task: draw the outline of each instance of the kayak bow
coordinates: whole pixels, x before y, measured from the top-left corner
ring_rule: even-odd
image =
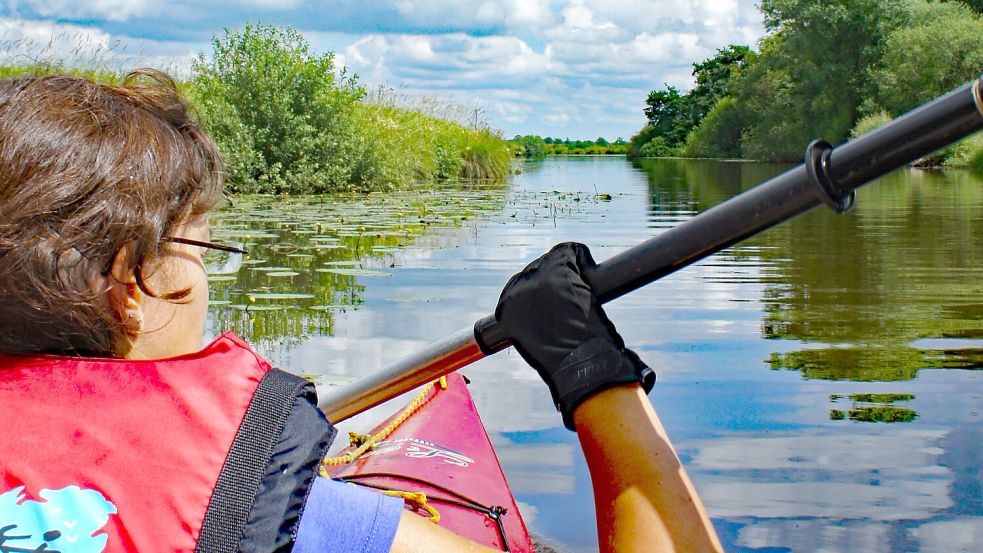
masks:
[[[424,516],[433,516],[426,506],[437,511],[440,525],[462,536],[487,546],[510,552],[533,552],[534,548],[500,465],[462,375],[454,373],[446,376],[446,389],[438,385],[426,390],[418,405],[393,415],[372,430],[371,435],[387,434],[385,438],[375,443],[373,447],[350,462],[339,461],[324,467],[329,477],[404,498],[408,504]],[[336,461],[357,450],[357,445],[344,449]],[[414,494],[425,493],[424,502]]]

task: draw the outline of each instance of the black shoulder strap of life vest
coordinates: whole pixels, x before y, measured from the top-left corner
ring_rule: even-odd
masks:
[[[228,454],[207,508],[196,547],[196,553],[236,553],[254,503],[261,488],[261,484],[289,416],[300,397],[316,405],[316,397],[313,385],[305,379],[274,368],[268,372],[261,381],[247,409]],[[323,428],[329,442],[334,430],[329,425]]]

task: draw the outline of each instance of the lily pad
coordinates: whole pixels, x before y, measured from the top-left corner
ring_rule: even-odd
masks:
[[[283,277],[290,277],[297,276],[301,273],[294,271],[272,271],[265,274],[270,277],[278,278]]]
[[[235,304],[231,304],[227,307],[243,311],[255,312],[276,311],[281,311],[286,310],[289,306],[279,305]]]
[[[275,293],[271,292],[269,293],[254,293],[250,294],[250,297],[256,300],[288,300],[309,299],[317,297],[313,294],[305,293]]]
[[[330,273],[349,276],[392,276],[388,272],[377,270],[357,268],[348,268],[341,267],[337,268],[322,268],[316,269],[317,272],[326,273]]]

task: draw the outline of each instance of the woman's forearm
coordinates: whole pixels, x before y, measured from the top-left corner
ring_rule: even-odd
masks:
[[[575,409],[574,420],[591,475],[594,491],[601,551],[722,551],[722,547],[705,510],[649,400],[637,383],[609,388],[591,397]]]

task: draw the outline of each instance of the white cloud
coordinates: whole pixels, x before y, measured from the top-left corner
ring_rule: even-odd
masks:
[[[454,26],[459,27],[467,27],[500,28],[514,30],[518,29],[539,28],[545,25],[552,25],[553,17],[549,0],[446,0],[442,1],[426,0],[397,0],[392,4],[398,14],[408,22],[416,24],[422,23],[440,27]]]
[[[26,8],[42,16],[63,19],[105,18],[110,21],[124,21],[134,16],[146,13],[153,5],[150,0],[93,0],[83,1],[61,0],[14,0],[12,9]]]
[[[163,11],[147,0],[15,0],[0,8],[0,19],[6,15],[8,39],[30,35],[38,45],[61,32],[56,48],[67,53],[86,40],[98,49],[126,49],[127,54],[112,59],[142,60],[146,63],[187,66],[191,51],[209,48],[204,42],[211,35],[276,12],[278,20],[305,32],[318,51],[334,50],[338,67],[346,66],[370,88],[384,83],[407,94],[441,96],[465,105],[486,105],[491,121],[504,127],[506,134],[551,133],[573,137],[630,136],[645,123],[641,111],[647,92],[666,83],[685,89],[693,85],[691,64],[732,43],[752,44],[764,33],[761,17],[752,0],[376,0],[363,10],[336,0],[307,5],[296,0],[175,0]],[[93,21],[87,27],[56,24],[55,18]],[[137,33],[142,39],[132,38],[119,33]]]

